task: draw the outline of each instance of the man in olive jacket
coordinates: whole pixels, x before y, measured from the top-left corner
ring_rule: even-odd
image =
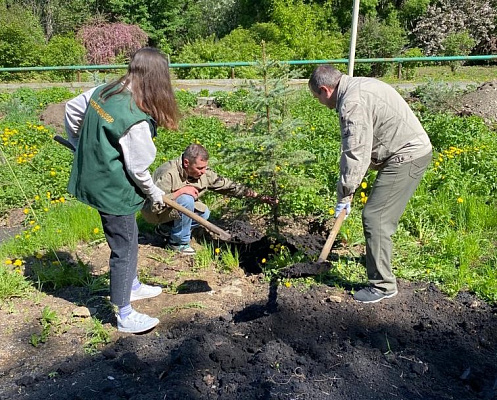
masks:
[[[396,280],[391,268],[392,236],[395,232],[400,218],[410,198],[413,194],[432,158],[432,148],[429,138],[418,119],[405,101],[394,88],[374,78],[352,77],[343,74],[331,66],[323,65],[314,70],[309,81],[310,90],[320,103],[331,109],[336,109],[340,117],[341,143],[340,174],[337,184],[337,205],[334,212],[336,217],[344,208],[349,215],[354,193],[361,183],[369,167],[379,171],[362,214],[363,226],[366,242],[366,268],[371,286],[360,290],[354,294],[354,298],[359,302],[372,303],[395,296],[397,292]]]
[[[236,183],[226,178],[219,176],[212,170],[208,168],[208,162],[209,156],[207,150],[199,144],[191,144],[185,150],[181,156],[163,164],[153,172],[153,181],[160,189],[164,191],[166,196],[199,215],[204,219],[208,219],[210,212],[207,206],[198,199],[209,190],[214,191],[221,194],[239,198],[246,197],[256,198],[258,194],[244,185]],[[156,212],[152,211],[151,201],[146,203],[141,213],[147,222],[158,224],[157,232],[169,237],[169,247],[183,254],[191,255],[195,254],[195,250],[190,246],[191,230],[199,225],[189,217],[169,207]]]

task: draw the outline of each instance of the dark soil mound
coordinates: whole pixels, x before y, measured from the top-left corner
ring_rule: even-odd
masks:
[[[341,291],[325,286],[315,286],[306,291],[283,287],[277,288],[276,306],[270,311],[265,301],[234,308],[215,318],[196,312],[189,321],[147,335],[122,337],[95,357],[72,356],[50,367],[56,377],[34,376],[27,369],[23,375],[10,376],[6,369],[0,382],[15,380],[17,389],[3,392],[2,399],[131,399],[135,400],[192,399],[429,399],[496,399],[497,359],[496,350],[497,312],[467,294],[450,301],[432,285],[401,283],[398,296],[389,301],[367,306],[357,304]],[[258,285],[253,289],[262,290],[263,286]]]

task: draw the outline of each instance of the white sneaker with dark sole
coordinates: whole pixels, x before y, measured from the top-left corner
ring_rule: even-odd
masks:
[[[158,286],[152,286],[141,283],[140,287],[136,290],[132,290],[131,293],[130,302],[144,299],[151,298],[158,296],[162,293],[162,288]]]
[[[150,330],[159,324],[159,319],[151,317],[145,314],[139,313],[137,311],[133,310],[128,316],[123,319],[122,320],[118,314],[117,317],[117,323],[118,331],[122,332],[131,333],[140,333],[145,332]]]
[[[170,243],[167,245],[167,249],[168,248],[183,255],[195,255],[196,251],[188,244],[174,244]]]

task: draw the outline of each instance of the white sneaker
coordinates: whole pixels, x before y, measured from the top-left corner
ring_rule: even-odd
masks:
[[[152,286],[141,283],[140,287],[136,290],[132,290],[131,293],[130,302],[134,301],[139,300],[156,297],[162,293],[162,288],[158,286]]]
[[[179,244],[169,243],[167,246],[168,248],[173,250],[183,255],[192,255],[192,256],[196,254],[196,251],[188,244]]]
[[[133,310],[128,316],[123,319],[117,314],[117,323],[118,331],[122,332],[133,333],[138,333],[145,332],[152,329],[160,323],[159,319],[150,317],[146,314],[138,313],[137,311]]]

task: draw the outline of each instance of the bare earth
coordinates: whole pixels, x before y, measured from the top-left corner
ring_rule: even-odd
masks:
[[[353,302],[350,293],[353,288],[344,280],[339,287],[323,284],[285,286],[282,281],[266,282],[258,270],[258,263],[269,251],[265,239],[238,247],[242,256],[242,266],[232,273],[224,273],[211,269],[195,269],[190,258],[173,255],[165,251],[161,239],[152,234],[143,233],[140,238],[139,268],[144,280],[160,282],[165,289],[159,297],[132,303],[137,310],[160,318],[161,324],[149,333],[141,335],[120,334],[115,328],[115,318],[107,300],[107,292],[92,294],[85,288],[70,287],[52,291],[41,287],[28,299],[12,299],[0,306],[0,400],[33,399],[129,399],[133,400],[194,399],[269,399],[400,400],[497,399],[497,307],[486,304],[467,292],[450,300],[432,284],[400,281],[398,296],[371,306]],[[86,354],[83,348],[88,317],[82,317],[78,306],[83,306],[102,321],[111,334],[111,341],[95,355]],[[87,262],[97,276],[106,273],[110,249],[104,244],[83,245],[74,252],[60,252],[61,259]],[[288,244],[298,246],[305,242],[311,250],[320,251],[328,232],[310,232],[309,224],[299,221],[289,221]],[[45,342],[35,347],[30,344],[31,334],[41,334],[40,316],[45,305],[55,310],[60,322]],[[343,250],[338,242],[330,257]],[[229,112],[221,117],[229,120]]]

